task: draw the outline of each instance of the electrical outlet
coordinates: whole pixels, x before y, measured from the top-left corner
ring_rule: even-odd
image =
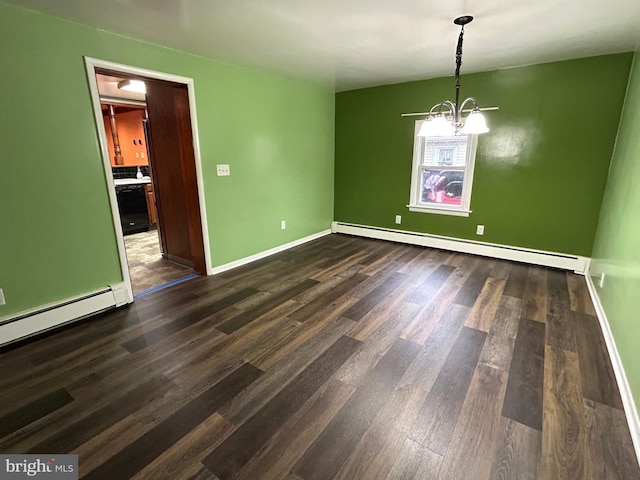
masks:
[[[401,219],[402,221],[401,215],[396,215],[395,218],[395,223],[397,224],[401,224]]]
[[[0,305],[5,305],[6,303],[4,294],[3,289],[0,288]]]
[[[603,271],[600,276],[598,284],[599,286],[599,288],[603,288],[605,279],[605,274]]]
[[[217,166],[216,164],[217,170],[217,176],[229,176],[230,174],[230,168],[228,164],[218,164]]]
[[[281,222],[281,228],[282,230],[286,229],[286,222],[287,221],[283,220]]]
[[[136,158],[139,159],[140,157],[139,156],[139,152],[136,152]]]
[[[477,225],[476,234],[479,235],[484,235],[484,225]]]

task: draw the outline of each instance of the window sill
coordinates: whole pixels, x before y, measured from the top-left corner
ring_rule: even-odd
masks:
[[[420,205],[406,205],[410,212],[429,213],[447,215],[455,216],[468,217],[472,210],[465,210],[459,208],[455,209],[443,207],[428,207]]]

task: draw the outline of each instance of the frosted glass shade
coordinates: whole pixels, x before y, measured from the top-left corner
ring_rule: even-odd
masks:
[[[487,133],[489,130],[484,117],[479,110],[473,110],[469,115],[465,121],[464,125],[461,130],[461,133],[466,134],[480,134]]]
[[[455,128],[451,122],[444,115],[440,115],[433,118],[428,119],[423,122],[417,136],[423,137],[434,136],[451,136],[455,135]]]

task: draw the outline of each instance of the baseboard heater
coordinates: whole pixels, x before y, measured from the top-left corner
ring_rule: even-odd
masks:
[[[359,236],[447,250],[538,265],[574,271],[576,273],[584,275],[589,264],[589,258],[579,256],[524,248],[435,235],[430,234],[339,222],[332,222],[332,232]]]
[[[121,283],[75,297],[43,306],[36,309],[23,312],[0,319],[0,347],[61,326],[116,307],[127,303],[127,296],[125,284]]]

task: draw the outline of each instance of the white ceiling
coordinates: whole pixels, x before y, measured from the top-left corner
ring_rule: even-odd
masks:
[[[9,2],[108,30],[214,59],[263,68],[332,85],[339,91],[368,86],[448,75],[452,75],[458,28],[452,24],[452,19],[466,13],[476,18],[465,30],[465,43],[462,72],[486,71],[491,69],[633,50],[640,45],[640,0],[486,0],[473,2],[465,0],[104,0],[9,0]]]

